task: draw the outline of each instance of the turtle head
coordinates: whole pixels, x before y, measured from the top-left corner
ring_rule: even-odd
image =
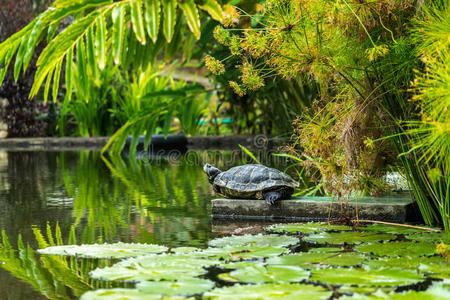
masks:
[[[215,178],[218,174],[222,172],[220,169],[216,168],[211,165],[207,163],[206,163],[203,168],[204,172],[207,174],[209,182],[212,183],[213,183]]]

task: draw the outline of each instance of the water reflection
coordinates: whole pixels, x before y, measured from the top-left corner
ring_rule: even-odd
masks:
[[[116,157],[103,158],[96,152],[69,153],[37,152],[2,152],[0,156],[0,228],[3,232],[0,254],[0,265],[5,271],[0,271],[0,282],[9,282],[8,286],[0,289],[0,299],[7,299],[14,295],[13,299],[38,298],[39,294],[51,299],[67,299],[76,297],[86,290],[104,284],[89,279],[88,272],[102,262],[94,261],[75,261],[57,257],[49,258],[39,257],[33,249],[56,243],[76,243],[114,242],[119,241],[163,244],[169,246],[205,246],[214,235],[211,230],[210,209],[211,189],[199,163],[195,164],[185,158],[177,161],[168,159],[144,160]],[[32,288],[40,293],[34,295]]]

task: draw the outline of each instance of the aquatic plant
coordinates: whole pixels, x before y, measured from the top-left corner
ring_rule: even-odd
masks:
[[[337,230],[342,231],[342,230],[351,231],[353,227],[342,225],[336,225],[324,223],[314,222],[309,222],[307,223],[292,223],[272,225],[265,228],[267,230],[273,232],[284,232],[294,234],[299,233],[306,234],[313,233],[317,233],[325,231],[333,231]]]
[[[305,279],[309,279],[310,272],[296,266],[280,265],[269,265],[265,266],[262,264],[251,264],[253,265],[242,268],[236,270],[229,273],[223,273],[219,275],[219,278],[226,281],[236,282],[255,283],[263,283],[267,282],[274,283],[280,283],[299,282]]]

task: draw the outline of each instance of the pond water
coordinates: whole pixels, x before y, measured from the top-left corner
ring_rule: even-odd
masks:
[[[52,229],[58,223],[66,243],[72,226],[79,241],[85,243],[106,242],[110,243],[119,241],[126,242],[155,243],[170,246],[204,246],[215,234],[211,231],[210,202],[213,193],[197,158],[191,161],[170,159],[144,160],[117,159],[113,160],[102,159],[98,152],[0,152],[0,229],[4,230],[13,246],[17,245],[17,238],[20,233],[24,243],[36,249],[38,245],[31,229],[38,228],[45,232],[48,223]],[[37,297],[32,288],[6,271],[0,269],[0,299],[29,299]]]
[[[0,229],[4,232],[0,249],[0,299],[75,299],[91,288],[134,287],[131,283],[120,284],[90,279],[88,272],[98,267],[109,267],[116,263],[115,259],[77,259],[40,255],[35,250],[50,244],[143,243],[163,245],[175,252],[186,253],[188,258],[199,258],[185,263],[186,273],[194,272],[186,278],[187,286],[201,286],[210,284],[198,280],[214,279],[216,287],[226,287],[236,282],[267,283],[261,291],[275,289],[288,292],[291,286],[269,286],[274,283],[301,282],[309,284],[295,288],[311,294],[310,299],[336,299],[354,291],[351,276],[366,280],[359,292],[373,292],[371,281],[386,292],[423,290],[445,280],[447,290],[450,265],[434,253],[436,247],[431,239],[441,239],[443,235],[432,236],[383,227],[353,232],[349,227],[345,228],[313,224],[273,227],[271,237],[247,236],[233,240],[217,240],[225,224],[213,225],[210,215],[210,200],[215,196],[202,170],[205,161],[228,167],[243,162],[242,157],[226,152],[197,152],[179,159],[171,157],[153,160],[101,157],[97,152],[0,152]],[[173,255],[161,249],[165,253],[151,259],[163,262],[173,259]],[[378,274],[364,271],[368,268],[382,269],[382,265],[394,268]],[[327,266],[334,266],[331,272],[344,274],[340,278],[326,274]],[[230,291],[231,295],[217,294],[225,300],[242,291]],[[115,268],[108,271],[99,277],[115,274]],[[436,294],[446,297],[438,286]],[[294,292],[289,299],[298,299],[299,295]],[[236,261],[251,259],[240,265]],[[405,259],[416,263],[404,264]],[[125,270],[135,269],[130,266],[124,266]],[[346,291],[340,284],[348,284]],[[140,261],[138,265],[152,264]],[[398,273],[399,266],[406,271]],[[160,288],[144,286],[143,289]],[[393,286],[388,281],[399,283]],[[255,292],[256,297],[265,297]],[[407,258],[396,257],[405,254]],[[421,255],[430,256],[415,259]]]

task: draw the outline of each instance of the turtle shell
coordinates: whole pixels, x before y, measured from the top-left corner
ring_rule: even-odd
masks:
[[[226,171],[218,174],[214,181],[215,185],[241,193],[257,192],[269,189],[275,189],[278,187],[296,187],[300,184],[294,180],[288,175],[276,169],[270,168],[263,165],[253,164],[248,164],[241,166],[234,167]]]

